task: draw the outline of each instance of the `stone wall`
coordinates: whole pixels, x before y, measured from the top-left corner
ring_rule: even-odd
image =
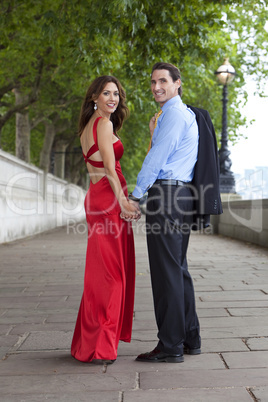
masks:
[[[0,243],[8,242],[17,239],[36,234],[48,230],[68,224],[68,220],[79,222],[85,219],[84,206],[85,191],[79,187],[50,174],[46,174],[41,170],[34,166],[26,163],[15,157],[1,150],[0,151]]]
[[[230,199],[223,202],[223,214],[219,216],[213,216],[211,222],[213,226],[213,232],[244,241],[256,244],[261,246],[268,247],[268,199],[250,200],[233,200],[231,195]]]

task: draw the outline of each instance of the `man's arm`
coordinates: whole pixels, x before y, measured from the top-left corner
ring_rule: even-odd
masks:
[[[159,173],[164,165],[166,164],[169,156],[174,147],[178,145],[185,132],[185,122],[183,118],[183,114],[177,109],[170,109],[165,112],[158,130],[153,137],[152,147],[145,159],[137,178],[137,184],[132,194],[133,198],[140,199],[144,194],[154,183],[158,177]],[[180,124],[177,124],[179,120]]]

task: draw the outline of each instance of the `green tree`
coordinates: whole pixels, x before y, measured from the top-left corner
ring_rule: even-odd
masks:
[[[189,0],[185,3],[178,0],[164,0],[160,2],[153,0],[112,0],[108,1],[76,0],[69,2],[61,0],[2,0],[0,7],[1,43],[0,50],[1,65],[0,69],[0,128],[2,124],[2,147],[12,152],[11,140],[15,113],[21,113],[29,123],[28,140],[31,132],[31,159],[47,171],[51,152],[61,145],[70,151],[80,145],[76,135],[76,125],[82,100],[90,81],[100,74],[112,74],[119,78],[126,90],[131,115],[120,134],[125,146],[123,168],[129,182],[134,183],[137,172],[144,158],[149,140],[148,121],[157,108],[150,92],[150,73],[152,65],[157,61],[167,61],[178,65],[181,69],[183,85],[183,102],[210,110],[218,135],[221,130],[221,89],[214,76],[214,72],[227,55],[237,72],[237,76],[229,91],[229,136],[236,140],[238,127],[246,123],[240,113],[241,104],[248,98],[243,88],[247,74],[254,74],[260,84],[267,75],[267,66],[264,62],[267,51],[267,1],[239,0],[235,1]],[[73,173],[68,170],[69,177],[79,181],[76,173],[83,162],[81,157],[74,156]],[[16,102],[15,95],[19,90],[22,101]],[[17,132],[21,132],[17,123]]]

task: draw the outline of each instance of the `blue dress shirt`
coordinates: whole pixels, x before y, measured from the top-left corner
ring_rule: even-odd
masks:
[[[154,131],[152,141],[152,146],[143,163],[141,170],[138,175],[136,187],[132,193],[134,197],[141,198],[144,194],[154,183],[158,179],[174,179],[189,182],[193,179],[194,167],[197,160],[199,133],[195,115],[182,101],[179,95],[178,95],[165,102],[162,108],[162,114],[158,117],[157,125]]]

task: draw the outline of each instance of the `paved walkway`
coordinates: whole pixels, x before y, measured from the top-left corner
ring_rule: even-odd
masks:
[[[86,243],[85,227],[82,223],[67,234],[67,228],[62,228],[10,244],[0,245],[0,320],[0,349],[1,353],[0,376],[0,401],[47,401],[134,402],[139,401],[166,402],[233,402],[268,401],[268,250],[222,237],[192,234],[189,252],[189,265],[195,285],[198,313],[201,321],[202,354],[198,356],[185,356],[185,362],[180,364],[155,364],[135,362],[136,355],[154,348],[157,342],[146,248],[144,226],[140,222],[135,229],[137,264],[137,278],[133,340],[130,344],[120,343],[118,359],[112,366],[106,366],[81,363],[73,359],[69,352],[72,335],[82,292]]]

